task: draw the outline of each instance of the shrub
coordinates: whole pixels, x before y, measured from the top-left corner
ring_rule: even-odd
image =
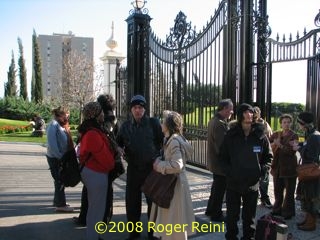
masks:
[[[21,120],[28,121],[33,118],[34,114],[38,114],[44,119],[46,123],[52,119],[52,115],[51,113],[52,109],[58,106],[51,102],[45,102],[41,104],[36,103],[28,100],[24,100],[23,98],[7,97],[0,100],[0,118],[10,119],[15,120]],[[79,110],[73,107],[70,111],[70,124],[79,124]]]

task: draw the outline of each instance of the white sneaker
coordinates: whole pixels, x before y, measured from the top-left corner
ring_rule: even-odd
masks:
[[[74,210],[74,208],[67,205],[66,206],[60,207],[56,207],[55,211],[58,212],[73,212]]]

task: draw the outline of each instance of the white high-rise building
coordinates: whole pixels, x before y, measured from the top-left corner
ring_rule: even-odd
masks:
[[[75,53],[81,56],[85,56],[87,63],[93,66],[93,48],[94,42],[93,38],[83,37],[76,37],[71,31],[67,34],[40,35],[38,35],[38,40],[41,60],[42,66],[42,80],[43,94],[44,98],[57,99],[62,98],[62,90],[61,92],[63,86],[68,86],[69,79],[66,72],[65,60],[69,53]],[[87,93],[89,94],[93,94],[93,69],[92,66],[89,74],[91,83],[92,90]],[[83,66],[83,69],[90,69],[85,66]]]

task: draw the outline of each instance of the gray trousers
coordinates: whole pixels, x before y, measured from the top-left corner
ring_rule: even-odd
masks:
[[[88,210],[86,218],[87,228],[86,235],[88,240],[99,240],[99,234],[95,231],[95,226],[97,222],[103,221],[104,214],[105,210],[107,196],[108,178],[108,173],[100,173],[92,170],[86,167],[84,167],[81,173],[82,180],[87,189],[88,195]]]

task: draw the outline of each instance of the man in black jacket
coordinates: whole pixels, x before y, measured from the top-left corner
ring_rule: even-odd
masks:
[[[237,223],[240,216],[241,200],[242,202],[242,207],[243,235],[242,239],[247,240],[254,238],[255,231],[254,222],[256,211],[260,176],[270,164],[273,156],[269,141],[263,132],[263,127],[258,123],[253,124],[253,109],[251,105],[245,103],[240,105],[237,114],[237,122],[227,133],[224,139],[221,150],[221,162],[226,178],[227,189],[226,193],[227,209],[227,216],[226,227],[227,225],[226,240],[232,240],[237,239],[238,231]]]
[[[149,173],[152,171],[155,158],[159,155],[163,140],[163,135],[160,123],[157,119],[148,117],[145,113],[146,101],[144,97],[140,95],[135,95],[131,100],[130,105],[130,109],[132,117],[121,125],[120,130],[117,136],[117,141],[120,147],[124,148],[124,157],[128,164],[127,169],[126,201],[126,208],[127,220],[136,226],[136,223],[140,221],[142,196],[141,187]],[[129,234],[129,239],[138,239],[140,234],[138,231],[134,231]],[[149,219],[152,203],[152,201],[148,198],[146,198],[148,209],[148,217]],[[153,239],[152,232],[149,233],[149,239]]]

